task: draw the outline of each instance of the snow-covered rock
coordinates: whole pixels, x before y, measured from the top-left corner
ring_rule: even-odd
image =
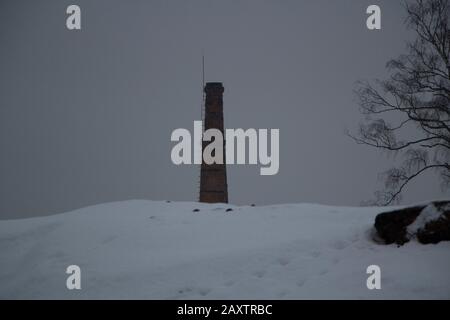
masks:
[[[413,241],[399,248],[395,245],[380,245],[373,241],[373,221],[382,208],[363,208],[333,207],[310,204],[289,204],[259,207],[179,202],[160,202],[138,200],[97,205],[54,216],[19,220],[0,221],[0,298],[40,298],[84,299],[93,298],[186,299],[197,298],[206,299],[387,299],[450,298],[450,243],[446,242],[425,246]],[[65,269],[70,265],[78,265],[81,269],[81,290],[67,290]],[[369,275],[365,272],[370,265],[378,265],[381,269],[381,290],[369,290],[365,284]]]
[[[447,201],[443,203],[432,203],[423,209],[420,215],[416,219],[414,223],[407,228],[410,233],[414,237],[414,232],[419,242],[426,244],[433,243],[435,244],[441,241],[450,241],[450,205]]]
[[[450,240],[450,203],[447,201],[437,201],[426,204],[398,209],[378,214],[375,219],[375,227],[379,236],[388,244],[395,243],[402,245],[412,239],[416,239],[423,244],[436,243]]]

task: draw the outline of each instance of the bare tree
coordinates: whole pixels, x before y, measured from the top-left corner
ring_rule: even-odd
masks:
[[[387,67],[391,75],[385,80],[377,80],[372,83],[359,81],[355,93],[362,112],[366,117],[355,135],[348,134],[358,143],[385,150],[390,153],[400,153],[404,161],[398,166],[384,172],[385,180],[385,189],[376,193],[375,205],[388,205],[399,200],[406,185],[424,172],[432,170],[436,171],[442,180],[442,186],[447,189],[450,184],[450,40],[449,22],[450,0],[416,0],[404,3],[407,13],[406,25],[416,33],[415,41],[408,43],[408,53],[388,62]]]

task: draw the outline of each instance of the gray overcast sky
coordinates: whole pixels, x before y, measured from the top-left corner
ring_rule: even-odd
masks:
[[[193,121],[200,119],[202,50],[206,57],[206,80],[224,82],[225,127],[230,128],[280,128],[280,170],[277,176],[259,176],[259,166],[228,166],[229,201],[238,204],[265,204],[291,202],[311,202],[340,205],[354,205],[371,198],[374,191],[382,185],[377,174],[391,166],[393,160],[376,150],[357,145],[345,135],[345,128],[354,129],[362,119],[352,93],[356,80],[386,76],[384,63],[405,51],[405,42],[410,36],[403,24],[404,14],[400,1],[367,1],[363,0],[309,1],[136,1],[32,1],[2,0],[0,4],[0,128],[0,218],[15,218],[56,213],[95,203],[138,198],[160,200],[166,199],[196,201],[198,192],[199,166],[176,167],[170,160],[172,130],[183,127],[192,130]],[[430,174],[419,179],[407,189],[403,203],[443,197],[437,177]],[[77,3],[82,9],[82,31],[68,31],[65,26],[67,5]],[[382,31],[368,31],[365,26],[367,6],[376,3],[382,8]]]

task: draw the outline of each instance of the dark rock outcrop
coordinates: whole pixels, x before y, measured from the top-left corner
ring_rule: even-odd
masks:
[[[386,244],[396,243],[401,245],[409,241],[406,230],[407,226],[414,222],[417,217],[426,205],[422,206],[418,206],[401,209],[388,212],[381,213],[376,216],[375,223],[375,228],[379,236],[384,240]]]
[[[400,209],[388,212],[381,213],[376,216],[375,223],[375,228],[379,237],[383,239],[387,245],[394,243],[401,245],[409,241],[412,237],[416,237],[419,242],[424,244],[433,243],[437,243],[441,241],[450,241],[450,201],[440,201],[438,202],[433,202],[428,205],[422,205]],[[418,226],[418,228],[413,235],[407,228],[415,223],[416,219],[422,219],[424,226]],[[431,218],[421,216],[428,213],[424,210],[435,210],[435,217]]]

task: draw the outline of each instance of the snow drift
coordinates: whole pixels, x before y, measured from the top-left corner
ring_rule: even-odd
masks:
[[[421,245],[413,241],[401,247],[377,244],[372,238],[374,218],[382,208],[363,208],[333,207],[309,204],[291,204],[257,207],[179,202],[160,202],[137,200],[97,205],[54,216],[19,220],[0,221],[0,299],[47,299],[51,298],[74,299],[107,298],[132,299],[298,299],[450,299],[450,242],[444,242],[434,245]],[[81,267],[81,290],[67,290],[65,269],[73,264]],[[366,269],[371,265],[378,265],[381,269],[381,290],[368,290]]]

